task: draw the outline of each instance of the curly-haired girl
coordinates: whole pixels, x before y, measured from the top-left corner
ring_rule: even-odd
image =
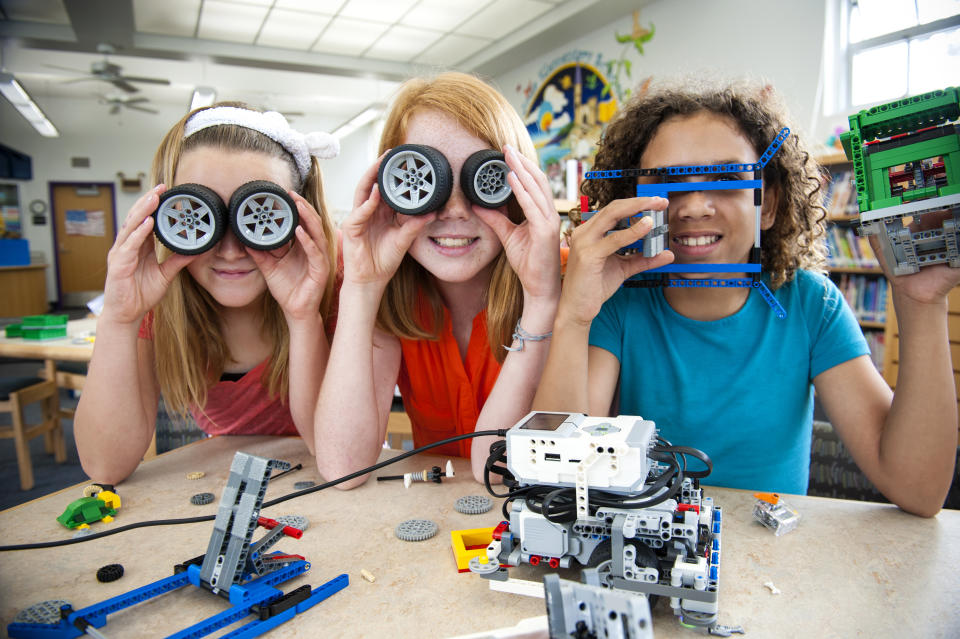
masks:
[[[654,421],[665,439],[704,450],[714,459],[710,483],[742,488],[804,494],[807,489],[814,390],[837,432],[869,479],[893,502],[913,513],[932,516],[941,507],[952,477],[957,426],[952,370],[947,346],[946,293],[960,278],[960,269],[931,267],[909,276],[890,278],[901,336],[899,377],[895,396],[871,363],[863,334],[838,289],[822,274],[825,254],[818,168],[794,133],[766,165],[760,215],[763,279],[788,315],[780,320],[751,288],[687,285],[649,288],[620,288],[626,277],[672,261],[687,265],[749,262],[758,222],[752,189],[669,192],[670,198],[632,198],[636,182],[626,179],[588,181],[582,188],[601,210],[574,232],[548,363],[533,406],[537,409],[642,415]],[[597,170],[755,163],[788,119],[771,87],[744,83],[718,85],[689,80],[634,97],[608,127],[596,159]],[[649,219],[609,234],[621,220],[650,209],[667,211],[669,249],[654,258],[616,253],[651,231]],[[750,180],[749,173],[680,176],[682,181]],[[710,273],[677,273],[672,278],[713,278]]]

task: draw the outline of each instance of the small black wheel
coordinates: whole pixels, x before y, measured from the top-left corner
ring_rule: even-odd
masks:
[[[486,208],[497,208],[505,204],[512,194],[512,189],[507,181],[507,176],[510,170],[505,162],[503,154],[493,149],[489,149],[476,152],[466,159],[461,170],[460,184],[467,198],[473,203]]]
[[[124,567],[120,564],[109,564],[99,568],[96,575],[98,582],[107,583],[115,581],[121,578],[124,573]]]
[[[405,144],[395,148],[383,159],[378,174],[378,184],[381,195],[386,203],[396,212],[407,215],[423,215],[439,209],[444,206],[452,191],[452,170],[447,160],[437,149],[425,145]]]
[[[274,183],[262,180],[249,182],[238,188],[232,196],[229,207],[230,213],[229,219],[232,230],[245,245],[256,250],[264,251],[279,248],[291,240],[299,220],[296,204],[283,188]]]
[[[159,241],[173,252],[186,255],[200,254],[212,248],[221,238],[225,230],[226,207],[221,198],[212,190],[199,184],[184,184],[168,190],[161,195],[159,205],[153,215],[155,223],[154,232]]]

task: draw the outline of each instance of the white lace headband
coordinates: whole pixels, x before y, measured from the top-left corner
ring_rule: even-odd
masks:
[[[184,139],[201,130],[213,126],[231,124],[255,130],[271,138],[283,147],[295,160],[301,179],[305,179],[311,168],[310,156],[314,156],[323,159],[333,159],[339,154],[340,149],[339,140],[327,132],[314,132],[303,134],[291,128],[284,116],[276,111],[259,112],[237,107],[221,106],[202,110],[190,117],[185,126]]]

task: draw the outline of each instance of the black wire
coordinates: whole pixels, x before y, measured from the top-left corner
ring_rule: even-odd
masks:
[[[311,493],[328,488],[379,469],[435,447],[479,436],[491,436],[506,437],[507,429],[478,431],[447,438],[421,447],[326,483],[289,494],[262,504],[261,509],[265,508]],[[215,520],[216,514],[189,518],[144,521],[126,525],[106,531],[86,535],[82,537],[46,542],[37,542],[25,544],[0,546],[0,552],[46,548],[63,546],[90,541],[129,530],[144,527],[196,523]]]

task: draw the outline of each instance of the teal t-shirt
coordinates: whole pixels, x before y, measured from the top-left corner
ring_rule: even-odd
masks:
[[[703,480],[704,484],[805,495],[808,483],[813,407],[813,378],[827,369],[870,352],[857,321],[836,286],[826,277],[800,269],[793,280],[773,293],[788,315],[779,320],[759,294],[752,290],[743,307],[731,316],[715,321],[695,321],[679,314],[667,303],[662,288],[622,288],[605,303],[591,327],[589,342],[612,353],[620,361],[619,415],[638,415],[655,422],[661,436],[678,446],[692,446],[705,452],[713,461],[713,472]],[[702,467],[694,460],[690,467]]]

